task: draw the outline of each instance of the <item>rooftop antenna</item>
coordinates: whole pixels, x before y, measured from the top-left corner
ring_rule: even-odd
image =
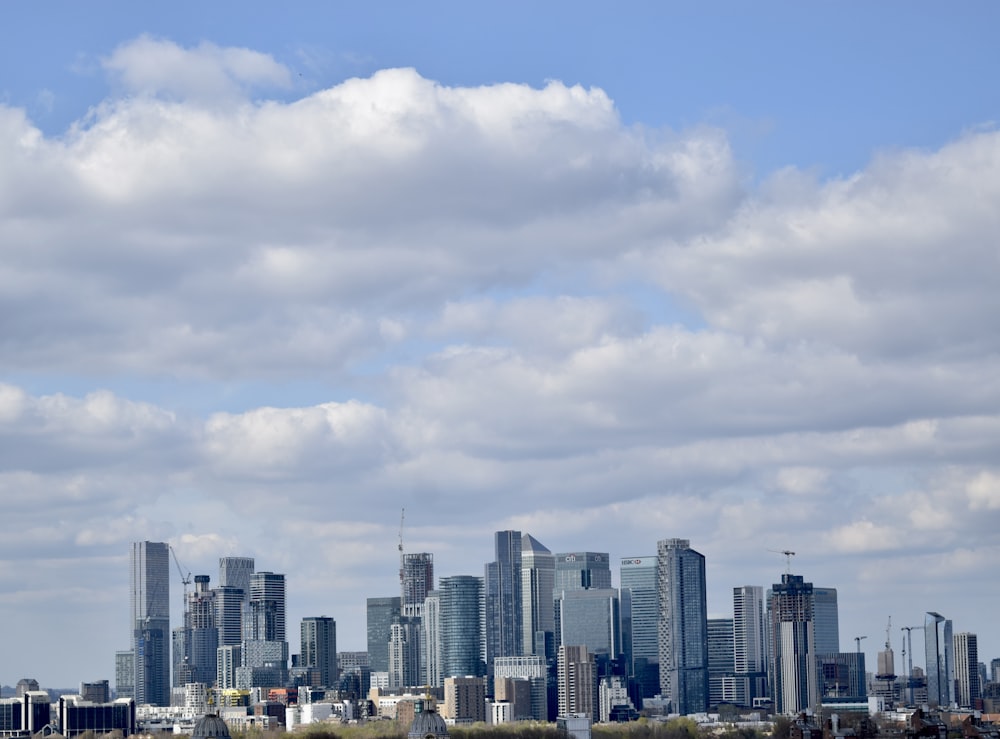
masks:
[[[786,560],[786,574],[791,575],[791,557],[796,555],[795,551],[788,550],[776,550],[768,549],[769,552],[781,554],[785,556]]]

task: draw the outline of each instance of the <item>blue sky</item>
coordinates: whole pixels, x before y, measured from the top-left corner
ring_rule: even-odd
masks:
[[[252,554],[261,569],[288,572],[290,616],[334,615],[342,649],[364,648],[363,598],[393,593],[398,511],[407,508],[407,550],[434,552],[438,576],[481,573],[495,529],[519,528],[555,551],[604,550],[615,558],[653,553],[658,539],[684,537],[707,556],[712,615],[729,616],[732,586],[774,582],[784,565],[770,550],[796,550],[795,569],[822,586],[840,589],[843,649],[860,633],[872,661],[887,615],[905,625],[936,609],[980,636],[981,659],[1000,655],[990,564],[1000,552],[1000,384],[997,281],[1000,178],[998,9],[992,3],[726,3],[544,4],[180,3],[145,5],[111,2],[0,5],[0,469],[0,621],[24,632],[27,648],[5,660],[4,684],[31,675],[50,688],[113,675],[113,652],[127,640],[126,552],[133,539],[170,540],[186,568],[214,576],[219,555]],[[94,637],[67,661],[46,637],[80,625]]]

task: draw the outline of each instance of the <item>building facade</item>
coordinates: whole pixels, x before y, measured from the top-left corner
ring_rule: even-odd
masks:
[[[337,656],[336,623],[332,617],[324,616],[302,618],[300,629],[300,666],[319,670],[320,687],[332,688],[336,686],[338,677]]]
[[[546,646],[551,647],[554,630],[553,601],[555,570],[555,557],[546,547],[528,534],[522,535],[521,561],[522,617],[523,615],[522,642],[524,653],[551,657],[555,654],[546,654]]]
[[[708,674],[707,608],[705,568],[705,557],[691,548],[688,539],[667,539],[658,542],[657,552],[658,560],[659,620],[658,624],[659,664],[661,694],[670,701],[671,711],[684,715],[707,710],[709,697]]]
[[[170,704],[170,649],[171,633],[169,621],[169,582],[170,562],[169,545],[164,542],[141,541],[132,544],[130,558],[130,594],[133,662],[134,668],[133,689],[136,703],[166,706]]]
[[[962,632],[953,635],[953,650],[955,662],[955,681],[956,691],[955,700],[960,708],[975,709],[982,698],[978,654],[978,642],[976,633]]]
[[[523,654],[523,619],[521,577],[522,565],[521,551],[522,535],[520,531],[506,530],[495,532],[495,560],[485,565],[484,590],[485,630],[485,645],[486,661],[489,666],[495,657]]]
[[[804,582],[803,576],[783,574],[781,583],[773,585],[767,600],[767,630],[769,661],[768,679],[776,712],[787,715],[799,713],[815,706],[818,699],[818,689],[813,612],[814,601],[812,584]]]
[[[954,690],[955,674],[952,629],[952,622],[936,612],[926,612],[924,629],[926,677],[927,684],[928,702],[931,707],[949,707],[955,700]]]
[[[741,705],[752,706],[755,699],[769,695],[766,678],[767,672],[767,663],[765,645],[764,593],[761,586],[745,585],[733,588],[733,604],[734,670],[736,678],[736,701]]]
[[[401,600],[400,596],[367,598],[366,609],[367,650],[369,658],[369,665],[372,672],[388,672],[388,655],[391,626],[401,615]]]

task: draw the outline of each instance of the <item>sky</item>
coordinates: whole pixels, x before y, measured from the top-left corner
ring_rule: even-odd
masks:
[[[731,617],[733,586],[778,582],[792,550],[791,571],[839,592],[842,651],[860,642],[871,666],[888,633],[901,672],[901,630],[937,610],[979,637],[981,662],[1000,656],[995,565],[1000,552],[1000,159],[997,4],[879,3],[321,3],[4,3],[0,5],[0,616],[5,633],[0,684],[30,677],[53,689],[114,677],[114,651],[129,646],[128,550],[134,540],[170,541],[180,565],[170,574],[175,625],[180,619],[183,573],[216,575],[220,555],[253,555],[258,569],[286,573],[292,652],[302,616],[334,616],[341,650],[365,649],[365,598],[397,594],[399,531],[406,551],[434,553],[436,575],[482,574],[497,529],[528,532],[555,552],[592,550],[619,558],[654,554],[658,539],[685,538],[706,557],[710,617]],[[923,640],[914,634],[914,665],[923,665]]]

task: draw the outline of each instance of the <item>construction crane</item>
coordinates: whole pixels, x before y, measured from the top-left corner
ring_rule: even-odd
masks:
[[[857,636],[853,638],[856,642],[856,650],[859,654],[861,651],[861,646],[860,644],[861,640],[868,638],[867,636]]]
[[[786,574],[791,574],[791,557],[795,556],[796,552],[789,550],[778,550],[768,549],[769,552],[781,554],[785,556],[786,560]]]
[[[914,630],[921,630],[923,626],[905,626],[900,629],[906,632],[906,638],[903,649],[904,655],[904,660],[907,666],[907,685],[909,689],[909,695],[908,702],[910,706],[914,705],[914,688],[912,658],[912,639],[911,632]]]
[[[188,595],[188,588],[192,581],[190,572],[185,576],[184,571],[179,562],[173,546],[168,545],[181,578],[183,589],[183,597],[182,612],[186,625],[187,621]]]

